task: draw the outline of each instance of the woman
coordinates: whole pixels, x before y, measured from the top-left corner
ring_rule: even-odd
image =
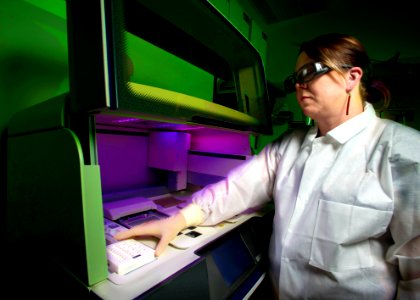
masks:
[[[202,224],[216,224],[245,210],[273,200],[275,205],[272,236],[269,250],[271,278],[280,299],[395,299],[420,299],[420,135],[418,131],[376,116],[373,106],[368,102],[370,61],[362,44],[354,37],[342,34],[325,34],[302,44],[296,64],[296,72],[285,82],[294,84],[298,102],[304,113],[316,122],[310,129],[301,129],[285,133],[280,139],[269,145],[258,155],[230,173],[224,181],[208,186],[194,195],[192,204],[182,210],[178,215],[159,222],[143,224],[115,237],[121,239],[136,235],[155,235],[161,239],[156,249],[156,255],[160,254],[179,231],[188,226]],[[380,90],[386,94],[383,100],[387,101],[387,89]]]

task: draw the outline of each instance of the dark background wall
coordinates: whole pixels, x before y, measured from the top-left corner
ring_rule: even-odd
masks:
[[[413,2],[406,0],[387,2],[375,0],[368,1],[358,0],[351,1],[339,0],[312,1],[308,0],[253,0],[249,1],[241,0],[240,2],[254,13],[253,18],[259,21],[267,34],[267,62],[266,67],[267,77],[275,86],[281,86],[283,79],[293,71],[299,43],[323,33],[334,32],[348,33],[357,37],[365,46],[368,53],[375,65],[376,74],[389,86],[391,93],[391,117],[405,123],[420,130],[420,97],[416,91],[416,87],[420,79],[420,26],[417,15],[418,11],[414,6]],[[293,111],[295,120],[303,118],[293,94],[286,97],[280,97],[277,102],[283,109]]]

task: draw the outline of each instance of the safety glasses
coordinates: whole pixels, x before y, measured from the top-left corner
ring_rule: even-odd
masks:
[[[307,83],[311,81],[315,78],[328,72],[332,69],[320,62],[309,63],[304,65],[300,69],[289,76],[284,80],[284,89],[286,93],[291,93],[295,91],[295,87],[296,83],[302,84]]]

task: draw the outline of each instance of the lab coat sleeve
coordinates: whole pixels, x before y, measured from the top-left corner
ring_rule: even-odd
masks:
[[[400,281],[398,287],[398,299],[420,299],[420,132],[413,130],[404,130],[404,128],[397,127],[393,135],[391,155],[389,159],[391,165],[394,194],[394,215],[390,225],[390,229],[394,243],[389,249],[387,255],[387,260],[392,263],[398,265],[400,273]]]
[[[250,208],[257,207],[271,200],[277,162],[280,158],[278,146],[270,144],[263,149],[259,154],[246,161],[241,165],[229,172],[226,178],[216,183],[207,186],[193,195],[194,210],[197,211],[197,207],[201,207],[202,213],[203,225],[213,225],[232,217]],[[188,223],[195,217],[186,217]],[[197,216],[198,212],[190,214]]]

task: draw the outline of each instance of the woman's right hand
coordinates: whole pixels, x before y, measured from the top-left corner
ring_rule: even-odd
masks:
[[[184,217],[181,213],[175,215],[164,219],[143,223],[124,231],[117,233],[114,237],[115,239],[120,240],[129,239],[127,238],[142,236],[152,236],[156,237],[160,239],[155,250],[155,256],[159,256],[166,248],[170,241],[174,239],[180,231],[186,227],[186,221]]]

